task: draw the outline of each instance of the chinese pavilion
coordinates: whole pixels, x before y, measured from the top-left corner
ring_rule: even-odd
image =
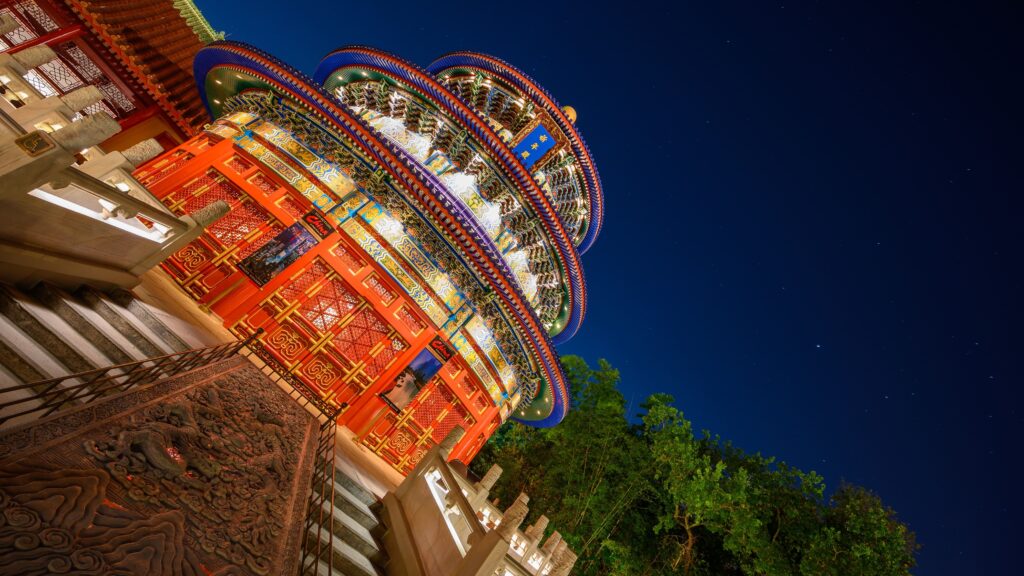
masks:
[[[448,54],[424,69],[377,49],[350,46],[327,55],[311,78],[249,45],[220,41],[198,50],[193,67],[202,99],[215,121],[199,134],[137,171],[135,176],[177,214],[192,213],[219,199],[230,203],[230,213],[162,265],[178,284],[240,337],[257,336],[275,362],[341,410],[339,418],[368,448],[405,473],[457,426],[467,431],[449,457],[469,462],[496,428],[510,416],[534,426],[554,426],[568,409],[566,382],[553,347],[578,331],[586,308],[586,291],[580,259],[599,233],[603,216],[602,186],[589,152],[575,125],[576,111],[560,105],[528,76],[500,59],[469,52]]]
[[[197,133],[209,119],[195,90],[191,72],[192,61],[201,46],[224,36],[213,30],[190,0],[0,0],[0,16],[7,25],[0,28],[0,52],[14,53],[41,44],[52,48],[58,57],[29,71],[25,78],[43,97],[65,95],[84,86],[97,86],[104,99],[89,106],[82,115],[105,112],[118,121],[122,130],[102,144],[105,151],[122,150],[151,137],[168,149]],[[7,92],[3,97],[16,100],[17,94]]]

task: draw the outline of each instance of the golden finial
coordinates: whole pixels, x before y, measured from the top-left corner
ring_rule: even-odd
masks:
[[[577,117],[577,112],[573,107],[569,106],[563,106],[562,109],[563,112],[568,118],[571,123],[575,124]]]

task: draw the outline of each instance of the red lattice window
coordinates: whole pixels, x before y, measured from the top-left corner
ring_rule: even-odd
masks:
[[[126,94],[112,82],[105,83],[96,85],[99,90],[103,93],[105,100],[111,103],[122,111],[127,112],[133,110],[135,106]]]
[[[59,95],[59,91],[41,74],[35,70],[30,70],[25,74],[23,75],[23,79],[42,95],[44,98]]]
[[[8,40],[5,44],[16,45],[20,44],[37,37],[37,34],[33,32],[30,28],[23,23],[22,17],[16,16],[12,10],[8,8],[0,9],[0,14],[6,14],[14,18],[14,21],[22,25],[21,26],[3,36]]]
[[[356,313],[348,324],[340,330],[334,340],[335,345],[345,358],[354,363],[358,362],[365,358],[371,349],[387,335],[388,327],[377,314],[368,308],[364,308]]]
[[[301,205],[289,196],[286,196],[277,203],[279,207],[295,219],[299,219],[306,213]]]
[[[357,272],[363,268],[364,264],[361,259],[346,248],[343,244],[338,244],[331,252],[340,259],[352,273]]]
[[[98,101],[82,109],[82,113],[85,115],[92,115],[100,113],[106,113],[112,117],[116,118],[117,114],[103,101]]]
[[[412,419],[416,421],[422,428],[428,427],[433,423],[448,404],[435,392],[425,397],[415,409],[412,415]],[[424,394],[421,390],[420,394]]]
[[[395,300],[396,296],[380,279],[375,276],[371,276],[365,281],[365,285],[380,297],[382,303],[386,306],[390,305]]]
[[[230,203],[241,198],[242,194],[240,190],[215,170],[210,170],[205,174],[193,180],[174,193],[174,197],[182,197],[186,198],[181,210],[186,213],[191,213],[202,208],[215,201],[220,200]]]
[[[296,278],[283,286],[278,293],[281,298],[287,301],[294,301],[308,289],[326,276],[329,271],[328,266],[318,259],[317,259]]]
[[[251,164],[247,162],[236,156],[233,156],[224,163],[231,168],[236,172],[240,174],[251,168]]]
[[[444,400],[450,403],[456,402],[455,398],[455,394],[446,385],[441,382],[438,382],[438,392]]]
[[[99,67],[73,42],[69,42],[61,45],[61,51],[70,59],[75,70],[79,75],[87,81],[91,81],[104,76]]]
[[[464,377],[458,380],[458,384],[467,396],[473,395],[476,390],[476,388],[472,381],[468,377]]]
[[[395,359],[398,355],[408,347],[406,343],[400,338],[396,336],[391,340],[390,345],[386,345],[382,350],[367,363],[364,372],[369,378],[375,378],[381,374]]]
[[[146,167],[146,170],[138,173],[138,179],[144,184],[148,185],[152,184],[166,176],[193,158],[193,155],[181,149],[177,149],[168,155],[155,161]]]
[[[426,328],[426,325],[406,307],[402,306],[396,313],[397,317],[411,330],[413,334],[417,334],[421,331]]]
[[[246,247],[239,251],[237,256],[239,260],[243,259],[247,257],[257,250],[262,247],[275,237],[283,230],[282,226],[276,223],[272,223],[261,235],[251,241]]]
[[[50,32],[55,30],[60,26],[39,6],[37,2],[30,0],[26,1],[22,0],[17,7],[23,15],[28,17],[46,32]]]
[[[38,68],[45,76],[53,82],[62,93],[66,93],[85,84],[74,71],[58,58],[40,65]]]
[[[475,402],[478,414],[481,413],[487,409],[489,403],[483,394],[476,397]]]
[[[340,280],[335,278],[331,280],[318,292],[304,302],[300,308],[301,315],[320,331],[325,332],[337,324],[353,310],[360,303],[360,298],[354,293]]]
[[[434,441],[439,443],[457,426],[462,426],[464,430],[468,430],[474,422],[472,418],[461,405],[454,405],[452,408],[435,426],[431,436]]]
[[[265,211],[260,207],[251,202],[247,202],[233,208],[226,216],[216,221],[206,229],[211,234],[223,245],[227,247],[235,245],[254,232],[265,222],[269,219]]]
[[[261,172],[258,171],[247,180],[257,188],[266,194],[270,194],[278,189],[277,184],[270,178]]]

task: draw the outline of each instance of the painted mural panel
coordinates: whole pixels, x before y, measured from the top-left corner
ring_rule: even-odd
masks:
[[[382,392],[380,396],[390,408],[396,412],[400,412],[408,405],[430,380],[434,378],[443,366],[455,353],[440,339],[435,337],[426,348],[419,353],[404,370],[397,375],[392,383],[391,387]]]
[[[260,286],[264,286],[303,254],[317,244],[317,240],[313,236],[301,223],[295,223],[282,231],[262,247],[238,263],[238,268],[244,272],[253,282]]]

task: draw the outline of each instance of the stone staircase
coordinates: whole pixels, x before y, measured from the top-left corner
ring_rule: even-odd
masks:
[[[324,510],[332,520],[335,539],[333,544],[331,567],[320,561],[317,572],[320,576],[384,576],[388,557],[380,541],[384,529],[376,513],[380,506],[379,499],[369,490],[343,470],[344,464],[340,462],[334,468],[335,482],[333,501],[333,515],[329,500],[324,499]],[[311,560],[305,567],[305,574],[314,574]],[[315,526],[307,536],[312,540],[318,536]],[[325,544],[328,539],[325,534],[320,535]]]
[[[71,293],[51,284],[40,283],[26,291],[0,282],[0,389],[13,385],[33,382],[216,344],[213,338],[158,308],[143,302],[126,290],[105,293],[84,285]]]
[[[217,344],[213,337],[157,307],[142,301],[129,291],[102,292],[85,285],[71,292],[50,284],[40,283],[27,290],[0,282],[0,389],[142,360]],[[383,527],[376,513],[380,506],[378,497],[359,480],[360,474],[339,455],[334,467],[335,485],[331,500],[324,499],[325,517],[331,519],[334,536],[330,565],[319,561],[318,574],[324,576],[384,576],[388,557],[381,543]],[[3,393],[0,403],[21,396],[32,396],[32,390],[22,389]],[[4,428],[28,422],[37,417],[31,414],[8,420]],[[315,526],[306,536],[311,539],[318,537]],[[305,566],[305,574],[314,573],[312,564]],[[77,379],[68,379],[62,386],[78,383]],[[27,407],[21,403],[16,410]]]

